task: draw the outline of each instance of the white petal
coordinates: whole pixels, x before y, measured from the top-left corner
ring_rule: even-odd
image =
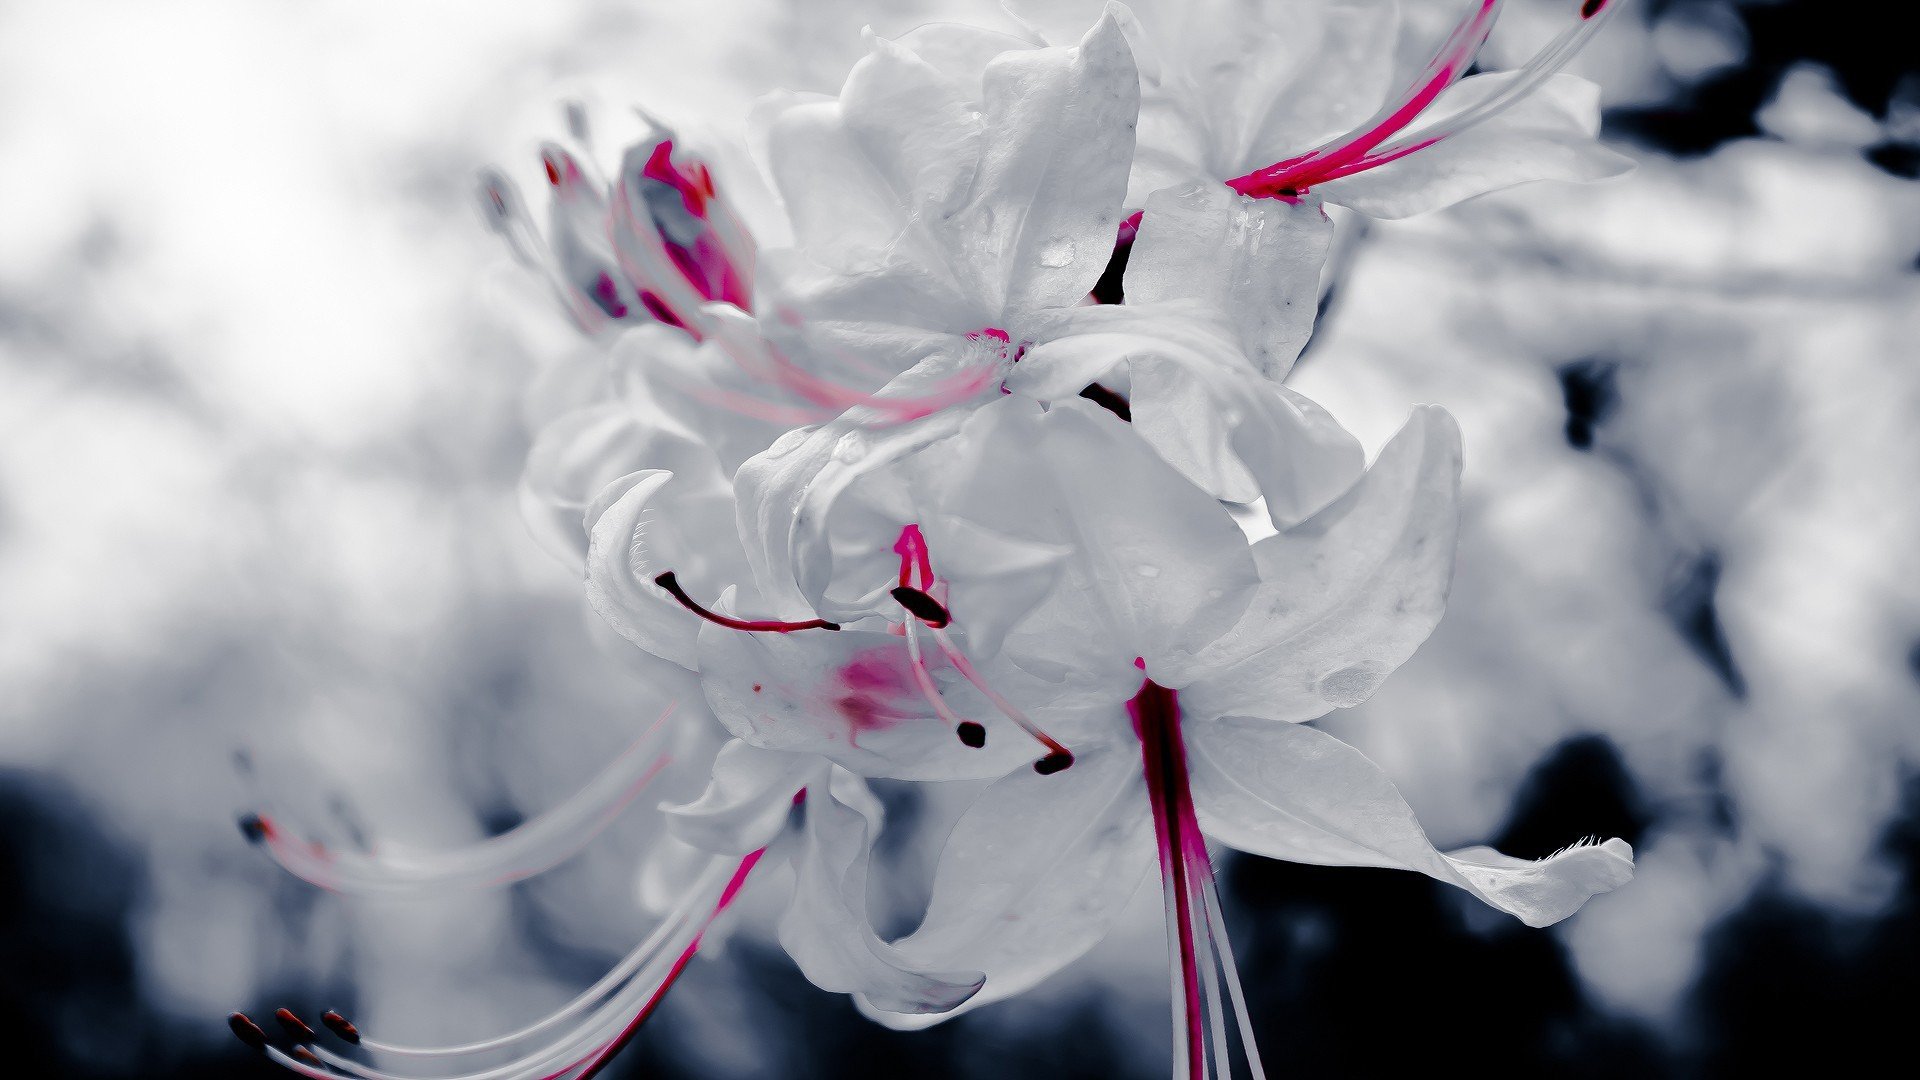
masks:
[[[794,796],[816,773],[824,773],[824,764],[815,757],[763,750],[736,739],[725,743],[715,759],[707,789],[693,802],[662,807],[672,834],[702,850],[741,857],[772,842],[788,819]]]
[[[987,310],[1005,310],[1016,324],[1023,313],[1077,304],[1099,278],[1112,254],[1132,154],[1139,93],[1138,76],[1123,34],[1112,16],[1105,16],[1076,47],[1004,53],[989,64],[984,77],[985,146],[972,198],[946,225],[968,285]]]
[[[888,1010],[907,1014],[944,1012],[955,1008],[979,990],[982,976],[965,966],[939,971],[906,963],[872,931],[866,899],[872,845],[879,829],[879,821],[854,807],[871,801],[856,779],[843,773],[830,783],[810,785],[802,811],[805,820],[802,843],[792,862],[796,876],[792,901],[780,921],[780,941],[807,977],[823,989],[836,992],[858,992]]]
[[[1597,143],[1600,92],[1592,82],[1560,72],[1500,114],[1451,138],[1374,169],[1318,185],[1313,191],[1327,200],[1378,218],[1400,218],[1438,209],[1487,192],[1534,180],[1592,181],[1618,175],[1632,167],[1631,160]],[[1463,79],[1438,100],[1425,118],[1436,123],[1491,95],[1515,73],[1499,72]]]
[[[913,215],[944,216],[956,210],[966,196],[980,158],[984,124],[964,82],[942,72],[901,45],[868,33],[869,54],[854,65],[840,96],[842,116],[855,141]]]
[[[1312,332],[1318,304],[1320,275],[1332,234],[1332,225],[1316,203],[1246,198],[1219,183],[1185,185],[1150,196],[1128,263],[1123,286],[1128,304],[1146,304],[1175,299],[1199,299],[1231,314],[1243,347],[1260,371],[1276,380],[1285,376]]]
[[[898,954],[917,969],[968,968],[986,972],[986,984],[962,1010],[1021,993],[1083,954],[1103,937],[1154,861],[1153,834],[1138,752],[1121,747],[1082,754],[1071,768],[1050,777],[1019,769],[984,790],[956,825],[940,857],[927,916],[918,931],[896,943]],[[923,1027],[945,1017],[903,1016],[872,997],[861,999],[862,1010],[893,1027]]]
[[[1519,860],[1480,846],[1445,855],[1434,848],[1408,806],[1385,774],[1356,749],[1310,726],[1237,718],[1188,724],[1186,734],[1196,808],[1204,832],[1238,849],[1294,862],[1410,869],[1461,887],[1531,926],[1544,926],[1569,916],[1591,896],[1623,885],[1632,874],[1632,848],[1622,840],[1572,848],[1540,861]]]
[[[1237,625],[1199,659],[1201,676],[1181,685],[1183,705],[1201,716],[1254,715],[1287,721],[1307,720],[1362,701],[1425,640],[1442,615],[1453,563],[1461,461],[1458,429],[1450,416],[1436,406],[1421,406],[1351,491],[1304,523],[1255,545],[1263,582]]]
[[[1005,422],[1002,432],[972,443],[974,458],[958,466],[944,502],[950,512],[1006,535],[1062,547],[1071,552],[1044,604],[1007,634],[1006,656],[1041,678],[1139,682],[1132,660],[1144,656],[1150,672],[1169,671],[1226,629],[1242,608],[1258,580],[1244,537],[1221,506],[1159,458],[1131,427],[1089,402],[1068,398],[1042,414],[1035,403],[1010,396],[982,410]]]

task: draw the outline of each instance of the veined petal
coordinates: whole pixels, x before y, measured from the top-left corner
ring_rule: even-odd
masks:
[[[1076,47],[1004,53],[989,63],[984,76],[982,105],[986,128],[982,159],[971,198],[948,222],[946,230],[969,286],[987,310],[1007,311],[1016,324],[1022,314],[1075,304],[1091,289],[1108,263],[1124,197],[1139,99],[1138,75],[1121,29],[1110,14],[1103,17]]]
[[[1317,185],[1313,190],[1327,200],[1378,218],[1402,218],[1447,206],[1481,194],[1533,180],[1592,181],[1618,175],[1632,168],[1633,161],[1595,141],[1599,123],[1599,88],[1588,80],[1559,72],[1502,112],[1443,141],[1371,169]],[[1464,79],[1442,95],[1422,121],[1421,127],[1437,124],[1495,94],[1517,72],[1497,72]],[[1408,133],[1417,139],[1420,127]]]
[[[727,742],[716,755],[707,789],[693,802],[661,807],[675,836],[707,852],[739,856],[764,847],[773,841],[787,821],[796,795],[825,765],[812,756],[764,750],[735,738]]]
[[[942,498],[947,512],[1003,534],[1062,547],[1073,553],[1060,565],[1060,578],[1042,604],[1007,634],[1006,656],[1038,677],[1138,685],[1132,658],[1145,657],[1150,672],[1182,664],[1232,623],[1256,585],[1257,573],[1243,535],[1220,504],[1165,463],[1128,425],[1084,400],[1057,401],[1044,413],[1032,402],[1011,396],[981,409],[1001,425],[990,436],[969,441],[969,457]]]
[[[823,989],[835,992],[856,992],[891,1012],[910,1014],[949,1012],[978,992],[984,977],[965,962],[941,971],[908,962],[872,931],[866,900],[872,845],[880,829],[877,805],[858,778],[836,768],[829,782],[809,785],[801,811],[805,820],[800,847],[793,859],[795,885],[792,900],[780,921],[780,942],[808,978]]]
[[[1591,896],[1623,885],[1632,875],[1632,848],[1617,838],[1592,846],[1575,846],[1539,862],[1513,858],[1481,846],[1444,855],[1433,847],[1408,805],[1384,773],[1356,749],[1313,727],[1254,719],[1234,718],[1190,724],[1186,731],[1193,792],[1203,831],[1238,849],[1295,862],[1329,865],[1374,866],[1414,870],[1467,890],[1531,926],[1545,926],[1571,915]]]
[[[910,216],[928,215],[937,218],[957,209],[966,196],[979,163],[983,136],[983,120],[966,83],[926,62],[907,47],[867,32],[868,55],[853,66],[839,98],[843,118],[855,141],[905,205]]]
[[[907,228],[907,209],[887,179],[865,154],[836,100],[793,95],[774,100],[761,107],[769,175],[786,206],[798,243],[820,264],[844,273],[872,272],[886,264]]]
[[[594,608],[620,635],[651,654],[695,670],[695,644],[700,620],[654,583],[656,576],[671,570],[693,589],[715,588],[744,572],[744,559],[733,539],[733,506],[723,487],[703,488],[663,470],[644,470],[616,480],[590,509],[599,513],[587,523],[590,533],[587,561],[586,595]]]
[[[918,971],[971,967],[985,972],[985,986],[957,1010],[940,1015],[908,1015],[867,994],[858,999],[863,1012],[895,1028],[924,1027],[961,1011],[1020,993],[1076,959],[1103,937],[1154,861],[1153,832],[1137,753],[1124,746],[1081,753],[1073,767],[1050,777],[1019,769],[986,788],[955,826],[940,857],[928,912],[918,931],[895,943],[898,955]]]
[[[1195,716],[1254,715],[1282,721],[1308,720],[1362,701],[1427,638],[1442,615],[1452,572],[1461,459],[1458,429],[1450,416],[1436,406],[1420,406],[1350,492],[1302,524],[1254,545],[1263,582],[1238,623],[1201,656],[1188,680],[1178,687],[1183,707]]]
[[[1320,274],[1332,235],[1332,225],[1316,202],[1245,198],[1218,183],[1191,183],[1151,195],[1128,261],[1124,287],[1128,305],[1180,299],[1200,299],[1231,315],[1245,351],[1262,373],[1275,380],[1285,377],[1311,333],[1318,306]]]
[[[897,40],[923,60],[951,78],[964,81],[971,99],[977,100],[982,96],[981,80],[987,65],[1001,53],[1042,48],[1044,44],[1003,32],[963,23],[938,21],[919,25],[901,35]],[[1094,16],[1090,13],[1078,23],[1075,33],[1089,24]]]

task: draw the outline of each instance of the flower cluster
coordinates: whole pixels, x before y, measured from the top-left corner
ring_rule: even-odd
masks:
[[[649,857],[661,915],[656,933],[572,1003],[516,1033],[460,1047],[376,1043],[335,1013],[324,1024],[362,1054],[327,1049],[303,1020],[282,1011],[291,1049],[236,1013],[235,1032],[310,1077],[448,1075],[585,1080],[631,1038],[739,890],[789,866],[779,941],[808,978],[894,1027],[920,1027],[1030,988],[1093,946],[1143,880],[1157,871],[1167,912],[1177,1077],[1226,1074],[1234,1048],[1262,1075],[1213,880],[1210,843],[1296,862],[1409,868],[1457,886],[1534,927],[1554,922],[1631,876],[1631,849],[1617,839],[1526,862],[1484,848],[1439,852],[1378,767],[1310,721],[1363,701],[1429,635],[1445,608],[1458,512],[1460,436],[1444,410],[1421,405],[1372,463],[1331,415],[1281,383],[1311,331],[1333,202],[1371,216],[1409,215],[1529,178],[1593,179],[1623,166],[1594,142],[1595,89],[1558,69],[1613,12],[1600,0],[1571,5],[1568,29],[1518,70],[1466,76],[1501,4],[1479,0],[1412,77],[1393,82],[1400,24],[1389,0],[1313,0],[1271,5],[1143,0],[1137,4],[1012,3],[1019,33],[940,23],[869,44],[838,95],[776,95],[753,118],[765,165],[793,227],[792,248],[760,251],[709,167],[661,123],[602,177],[577,119],[574,148],[543,149],[552,216],[543,233],[503,176],[482,179],[482,208],[520,260],[541,272],[581,330],[606,342],[604,392],[540,434],[523,491],[537,531],[584,575],[589,602],[623,640],[697,691],[572,801],[477,849],[406,863],[319,848],[263,816],[245,825],[289,870],[334,889],[392,892],[515,881],[567,855],[667,769],[704,775],[704,795],[661,808],[667,837]],[[988,781],[947,838],[919,929],[885,941],[866,910],[881,812],[867,779]]]

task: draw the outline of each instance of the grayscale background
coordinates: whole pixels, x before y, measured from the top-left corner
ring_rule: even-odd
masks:
[[[466,1038],[516,1024],[594,978],[642,927],[629,880],[639,835],[619,830],[552,876],[499,894],[375,905],[320,895],[269,865],[233,828],[260,785],[346,826],[425,845],[485,836],[561,798],[658,708],[658,695],[593,643],[576,584],[526,536],[513,500],[539,371],[582,347],[493,243],[472,207],[473,172],[499,161],[527,183],[567,96],[613,111],[633,101],[715,141],[737,138],[748,102],[775,86],[831,91],[860,50],[860,26],[894,33],[932,17],[987,17],[990,4],[844,0],[385,0],[11,0],[0,7],[0,1039],[15,1077],[268,1077],[274,1071],[225,1033],[227,1011],[339,1008],[408,1038]],[[1641,162],[1634,176],[1594,187],[1533,185],[1409,222],[1358,228],[1328,277],[1324,323],[1292,382],[1377,448],[1417,400],[1452,409],[1467,435],[1467,509],[1453,603],[1435,639],[1370,702],[1328,724],[1390,770],[1442,847],[1481,842],[1539,857],[1589,834],[1626,836],[1639,852],[1637,879],[1552,931],[1526,930],[1417,875],[1230,860],[1222,885],[1268,1067],[1275,1076],[1750,1076],[1812,1066],[1829,1075],[1907,1048],[1920,968],[1920,355],[1920,52],[1896,5],[1815,0],[1636,0],[1575,68],[1606,87],[1606,138]],[[656,1077],[1152,1078],[1167,1072],[1163,940],[1151,896],[1094,955],[1030,995],[917,1036],[891,1035],[805,982],[764,935],[743,932],[683,981],[615,1074]],[[1514,63],[1571,0],[1514,3],[1486,56]],[[722,178],[753,199],[750,167],[722,159]],[[911,836],[918,807],[895,793],[895,821]]]

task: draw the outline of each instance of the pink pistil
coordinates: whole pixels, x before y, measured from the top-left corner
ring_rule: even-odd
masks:
[[[1199,924],[1193,907],[1203,874],[1211,874],[1210,860],[1194,814],[1176,691],[1155,684],[1149,677],[1127,706],[1142,747],[1142,761],[1153,817],[1174,946],[1177,951],[1184,1026],[1176,1031],[1179,1048],[1184,1051],[1188,1078],[1205,1077],[1206,1031],[1201,1005]]]

